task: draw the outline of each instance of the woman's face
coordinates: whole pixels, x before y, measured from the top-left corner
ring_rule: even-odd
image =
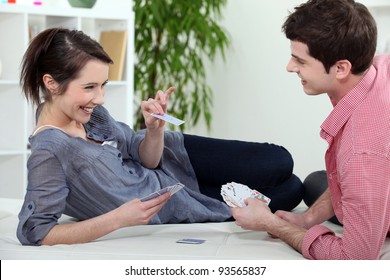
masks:
[[[109,64],[96,60],[90,60],[81,70],[77,78],[70,82],[66,91],[60,95],[53,95],[53,104],[60,114],[69,121],[75,121],[79,123],[87,123],[90,119],[90,117],[95,107],[104,103],[104,88],[107,82],[108,78]]]

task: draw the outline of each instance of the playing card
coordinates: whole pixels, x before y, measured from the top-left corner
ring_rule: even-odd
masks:
[[[163,120],[173,124],[177,126],[178,126],[184,123],[185,121],[179,119],[167,114],[158,114],[152,113],[151,115],[155,117]]]
[[[205,242],[206,240],[201,239],[185,238],[184,239],[180,239],[176,241],[177,243],[192,244],[201,244]]]
[[[154,192],[140,199],[143,202],[157,197],[167,192],[170,192],[172,196],[175,193],[180,190],[185,186],[183,184],[179,183],[176,184],[171,186],[168,186],[164,188]]]
[[[244,207],[245,205],[245,201],[244,203],[245,198],[249,197],[251,193],[251,191],[247,186],[233,182],[229,183],[226,183],[228,184],[222,186],[221,194],[228,205],[232,207]]]
[[[183,184],[179,183],[176,184],[172,186],[170,186],[169,192],[170,190],[172,196],[174,194],[178,191],[181,190],[184,186]]]
[[[251,196],[252,192],[252,191],[248,186],[241,184],[233,182],[231,184],[234,186],[236,193],[240,198],[246,198]]]
[[[224,185],[222,185],[221,192],[221,194],[225,202],[231,207],[242,207],[246,206],[245,201],[244,203],[245,199],[249,197],[256,198],[262,201],[268,205],[269,204],[271,200],[267,197],[256,190],[251,190],[248,186],[238,183],[232,182]]]
[[[271,200],[271,199],[262,194],[256,190],[252,190],[252,194],[251,196],[252,198],[256,198],[262,201],[268,205],[269,205],[269,204]]]

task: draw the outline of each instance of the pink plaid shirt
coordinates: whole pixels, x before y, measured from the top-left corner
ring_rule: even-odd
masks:
[[[358,85],[347,94],[334,108],[322,125],[321,137],[327,141],[329,146],[325,156],[329,188],[334,211],[339,221],[343,223],[343,233],[341,237],[337,236],[329,229],[322,225],[317,225],[308,230],[305,235],[302,247],[303,255],[310,259],[378,259],[382,247],[390,229],[390,55],[383,55],[375,58],[374,63]]]

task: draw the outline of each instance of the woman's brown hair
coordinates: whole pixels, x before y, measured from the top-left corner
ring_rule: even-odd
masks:
[[[20,82],[27,100],[31,100],[33,104],[38,105],[42,102],[42,97],[44,101],[50,101],[51,96],[48,91],[43,82],[43,76],[48,73],[60,85],[56,93],[61,94],[65,92],[70,82],[76,78],[81,70],[89,60],[95,59],[107,63],[114,63],[103,49],[100,44],[81,31],[58,28],[52,28],[43,31],[36,36],[31,42],[25,53],[22,61]]]

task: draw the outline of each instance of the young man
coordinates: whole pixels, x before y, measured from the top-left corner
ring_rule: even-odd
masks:
[[[291,57],[286,70],[298,74],[305,93],[311,95],[327,94],[334,108],[321,127],[321,137],[328,142],[329,146],[325,156],[328,188],[312,206],[303,215],[279,210],[273,215],[266,205],[254,199],[247,199],[248,207],[231,209],[238,225],[246,229],[265,231],[283,240],[309,259],[378,259],[380,251],[389,232],[390,222],[390,55],[375,56],[377,36],[376,23],[366,7],[351,0],[311,0],[295,8],[283,24],[283,31],[291,43]],[[336,236],[333,231],[320,224],[333,216],[334,214],[343,225],[343,236]]]

